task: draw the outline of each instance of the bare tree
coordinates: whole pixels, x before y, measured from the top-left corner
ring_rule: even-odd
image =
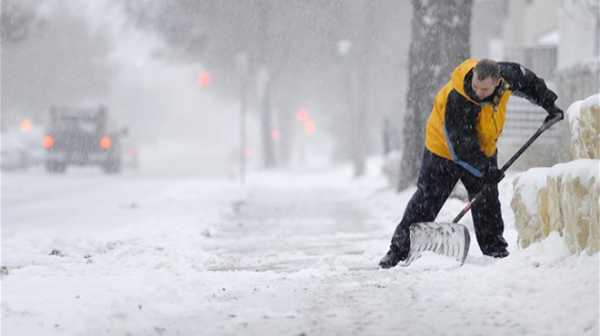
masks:
[[[41,2],[31,1],[10,1],[2,1],[2,56],[0,60],[1,72],[2,123],[13,123],[24,117],[32,118],[36,122],[43,121],[49,106],[55,104],[79,104],[102,99],[107,96],[110,89],[109,79],[116,69],[107,58],[112,48],[107,34],[101,30],[94,31],[87,26],[84,18],[66,3],[60,2],[43,12],[38,11]]]
[[[403,31],[407,29],[401,22],[406,4],[392,0],[349,2],[338,0],[288,0],[283,2],[275,0],[215,1],[175,0],[169,1],[125,0],[124,5],[128,14],[138,26],[158,32],[168,44],[165,57],[187,61],[200,62],[220,76],[213,88],[221,94],[238,97],[238,78],[234,65],[235,56],[241,52],[248,56],[248,75],[254,79],[249,84],[255,86],[261,83],[264,88],[248,87],[248,106],[254,106],[261,126],[259,138],[263,154],[263,167],[287,161],[294,141],[295,113],[299,108],[311,104],[317,108],[318,130],[325,130],[328,122],[336,142],[335,154],[340,159],[353,162],[356,175],[361,175],[364,170],[366,157],[377,142],[372,129],[381,125],[378,116],[396,111],[404,79],[400,75],[404,61]],[[343,57],[338,53],[337,44],[343,40],[352,41],[351,51]],[[281,129],[279,142],[273,144],[271,128]],[[352,90],[343,89],[346,84],[345,77],[350,78]]]
[[[3,43],[16,43],[25,39],[30,31],[31,27],[35,20],[35,7],[30,5],[31,6],[24,5],[14,0],[3,0],[0,4],[0,36]]]
[[[424,129],[427,118],[431,110],[435,94],[448,79],[453,68],[468,57],[470,49],[470,32],[472,5],[472,0],[413,0],[412,34],[409,55],[409,85],[407,95],[407,110],[404,118],[403,139],[403,151],[397,188],[398,192],[412,184],[417,178],[424,146]]]

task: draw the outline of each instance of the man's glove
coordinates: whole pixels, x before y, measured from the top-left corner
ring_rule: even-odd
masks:
[[[488,168],[485,173],[482,177],[486,184],[496,184],[498,183],[504,178],[505,174],[499,169],[494,165],[489,165]]]
[[[564,119],[564,112],[559,108],[555,105],[552,105],[552,106],[546,109],[548,115],[544,121],[544,123],[548,122],[549,120],[557,118],[560,120]]]

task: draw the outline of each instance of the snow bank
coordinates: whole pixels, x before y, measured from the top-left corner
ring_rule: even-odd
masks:
[[[47,176],[43,170],[10,174],[2,179],[2,264],[0,268],[2,335],[449,335],[598,335],[600,254],[573,256],[557,232],[524,250],[516,249],[513,213],[508,204],[513,195],[511,174],[500,183],[499,188],[510,257],[498,260],[482,255],[474,238],[466,264],[459,268],[452,259],[429,253],[409,266],[379,271],[377,263],[388,248],[391,235],[416,187],[397,193],[380,173],[381,160],[369,160],[365,176],[355,179],[350,164],[338,169],[251,172],[244,186],[227,179],[141,175],[106,176],[94,170],[74,170],[63,176]],[[462,200],[448,199],[435,221],[450,222],[465,205]],[[473,230],[471,215],[466,215],[461,222]]]
[[[582,101],[578,101],[571,105],[567,112],[571,136],[571,152],[574,159],[590,158],[595,159],[600,159],[600,94],[595,94]]]
[[[600,205],[599,201],[600,183],[600,93],[576,102],[569,107],[567,113],[571,134],[571,151],[575,161],[559,164],[549,168],[533,168],[514,179],[514,193],[511,204],[515,215],[515,226],[518,232],[518,242],[521,247],[526,247],[534,242],[545,238],[552,232],[558,232],[563,237],[570,252],[575,254],[585,250],[590,254],[600,251]]]

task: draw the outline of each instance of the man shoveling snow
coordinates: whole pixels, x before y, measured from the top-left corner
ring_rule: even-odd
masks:
[[[504,227],[498,195],[497,183],[504,177],[504,171],[508,165],[498,170],[496,144],[504,126],[507,102],[512,94],[524,97],[545,109],[549,114],[545,124],[551,125],[550,121],[557,121],[563,119],[563,111],[554,104],[558,96],[546,87],[543,79],[539,78],[530,70],[517,63],[467,59],[453,71],[450,81],[437,93],[426,128],[425,149],[417,184],[417,189],[407,206],[404,214],[393,235],[389,250],[379,263],[382,268],[390,268],[405,260],[412,261],[415,246],[411,246],[411,225],[415,229],[415,224],[434,220],[457,182],[461,180],[468,192],[471,201],[467,209],[471,208],[476,237],[483,254],[497,258],[508,257],[507,244],[503,236]],[[443,241],[443,237],[455,238],[454,228],[433,228],[420,225],[432,233],[439,242],[426,243],[428,248],[447,253],[448,249],[453,250],[452,254],[463,254],[462,262],[467,253],[469,238],[465,228],[462,251]],[[547,128],[541,128],[527,145]]]

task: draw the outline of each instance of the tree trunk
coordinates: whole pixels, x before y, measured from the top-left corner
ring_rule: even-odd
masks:
[[[454,67],[467,58],[470,52],[470,31],[472,4],[472,0],[413,0],[413,16],[411,24],[412,32],[409,54],[409,86],[407,94],[407,108],[405,112],[402,138],[403,144],[403,151],[397,188],[400,191],[413,184],[417,178],[424,147],[424,131],[427,118],[431,110],[435,95],[440,88],[447,82]]]

